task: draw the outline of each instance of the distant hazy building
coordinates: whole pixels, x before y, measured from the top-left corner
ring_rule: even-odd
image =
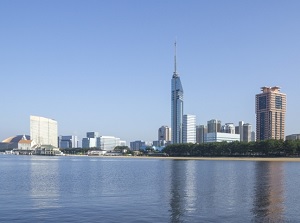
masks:
[[[96,138],[100,136],[99,133],[100,132],[87,132],[86,135],[87,138]]]
[[[99,136],[101,137],[97,137],[97,144],[101,150],[112,151],[116,146],[120,146],[120,138],[117,138],[113,136]]]
[[[82,148],[97,148],[97,138],[82,138]]]
[[[200,126],[196,126],[196,142],[199,143],[204,143],[205,134],[207,133],[207,127],[203,125],[198,125]]]
[[[161,126],[158,130],[158,141],[171,141],[171,128],[167,126]]]
[[[233,123],[227,123],[221,127],[221,132],[226,133],[235,134],[235,127]]]
[[[171,133],[172,140],[171,140],[173,144],[180,143],[182,143],[182,137],[183,131],[182,133],[183,117],[183,90],[180,78],[178,72],[177,74],[176,65],[176,44],[175,42],[175,46],[174,67],[174,71],[171,82],[171,125],[172,135]]]
[[[183,133],[183,143],[196,143],[196,116],[194,115],[189,114],[185,114],[183,117],[183,129],[182,127]]]
[[[252,129],[252,125],[248,123],[244,124],[243,125],[243,132],[242,130],[243,134],[243,138],[242,141],[245,142],[250,142],[252,141],[251,136]]]
[[[80,147],[78,145],[78,137],[76,136],[70,135],[68,136],[59,136],[59,148],[65,148],[63,149],[70,148],[76,148]]]
[[[213,133],[209,133],[205,134],[205,143],[216,142],[222,142],[224,141],[229,142],[240,141],[240,136],[239,134],[223,133],[219,132],[215,132]]]
[[[244,122],[243,121],[239,121],[239,133],[237,134],[240,134],[240,141],[243,141],[244,137],[243,136],[243,128]]]
[[[294,134],[286,136],[286,140],[300,140],[300,134]]]
[[[255,131],[252,131],[251,134],[251,141],[254,142],[256,141],[256,135]]]
[[[221,121],[216,119],[213,119],[207,122],[207,132],[210,133],[220,132],[221,130]]]
[[[276,139],[284,139],[285,125],[286,101],[286,94],[281,93],[279,87],[261,87],[262,93],[256,95],[256,136],[257,140]]]
[[[57,121],[48,118],[37,116],[30,116],[30,132],[31,140],[33,140],[38,146],[45,145],[50,145],[56,147],[58,147],[58,132]]]
[[[134,151],[137,151],[145,147],[146,145],[146,143],[145,142],[141,140],[136,140],[138,141],[130,142],[130,149]]]

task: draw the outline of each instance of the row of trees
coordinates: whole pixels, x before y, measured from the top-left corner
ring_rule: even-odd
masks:
[[[247,142],[218,142],[214,143],[194,144],[191,143],[187,144],[175,144],[169,145],[164,148],[162,152],[166,153],[170,156],[206,156],[210,157],[219,156],[259,156],[274,157],[278,156],[282,157],[291,156],[300,156],[300,140],[285,140],[287,141],[270,139],[262,141],[245,143]]]

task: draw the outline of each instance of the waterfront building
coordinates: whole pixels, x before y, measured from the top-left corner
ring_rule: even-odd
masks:
[[[274,87],[262,87],[261,89],[262,93],[256,95],[256,137],[257,141],[261,140],[274,139],[284,139],[285,125],[286,101],[286,94],[280,92],[280,88],[276,86]]]
[[[5,139],[1,142],[0,143],[0,149],[7,150],[17,149],[19,145],[19,142],[22,140],[30,140],[30,136],[28,135],[16,135],[18,136],[13,136]]]
[[[48,118],[37,116],[32,116],[31,114],[30,119],[30,132],[31,140],[33,140],[38,146],[45,145],[50,145],[57,148],[58,146],[58,130],[57,121]]]
[[[34,148],[35,142],[32,140],[27,140],[26,138],[21,140],[18,142],[18,150],[32,150],[33,146]]]
[[[145,148],[146,144],[145,142],[141,140],[137,140],[137,141],[130,142],[130,149],[134,151],[138,151],[144,148]]]
[[[97,138],[89,138],[85,137],[87,138],[82,138],[82,148],[97,148]]]
[[[101,137],[97,137],[97,145],[100,145],[96,147],[100,149],[101,150],[110,151],[115,150],[113,149],[117,146],[120,146],[120,138],[117,138],[113,136],[99,136]]]
[[[174,71],[171,82],[171,128],[172,132],[171,136],[172,140],[171,140],[173,144],[180,143],[182,143],[182,137],[183,131],[182,133],[183,115],[183,90],[180,78],[178,72],[177,74],[176,65],[176,41],[175,43],[175,47],[174,66]]]
[[[233,123],[227,123],[221,127],[221,132],[226,133],[235,134],[235,127]]]
[[[200,126],[196,126],[196,143],[204,143],[205,134],[207,133],[207,127],[204,125],[198,125]]]
[[[78,145],[78,137],[76,136],[71,135],[67,136],[59,136],[59,148],[67,149],[68,148],[76,148],[80,147]]]
[[[182,142],[185,143],[196,143],[196,116],[194,115],[189,114],[185,114],[183,117],[183,129],[182,127],[183,134],[183,138]]]
[[[167,141],[165,142],[171,141],[171,128],[167,126],[161,126],[158,130],[158,141]]]
[[[222,142],[224,141],[229,142],[240,141],[240,135],[238,134],[234,134],[218,132],[213,132],[211,133],[206,133],[205,136],[205,143],[218,142]]]
[[[210,133],[220,132],[221,130],[221,121],[216,119],[213,119],[207,122],[207,132]]]
[[[244,142],[248,142],[252,141],[251,133],[252,131],[252,125],[248,123],[244,124],[243,125],[243,132],[242,130],[243,134],[242,132],[243,136],[242,141]]]
[[[286,135],[286,140],[300,140],[300,134],[292,134],[287,136]]]

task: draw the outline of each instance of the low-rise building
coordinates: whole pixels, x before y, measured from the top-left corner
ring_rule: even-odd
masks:
[[[224,141],[229,142],[240,141],[240,135],[238,134],[223,133],[219,132],[212,132],[214,133],[209,133],[205,134],[205,143],[216,142],[222,142]]]

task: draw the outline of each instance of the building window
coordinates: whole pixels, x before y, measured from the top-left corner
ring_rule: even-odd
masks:
[[[260,133],[259,138],[260,140],[264,140],[265,138],[265,113],[261,113],[260,116],[260,122],[259,131]]]
[[[259,97],[259,109],[266,109],[266,104],[267,100],[266,96],[261,96],[263,97]]]
[[[275,105],[276,109],[282,109],[282,97],[280,96],[276,96],[275,99]]]

